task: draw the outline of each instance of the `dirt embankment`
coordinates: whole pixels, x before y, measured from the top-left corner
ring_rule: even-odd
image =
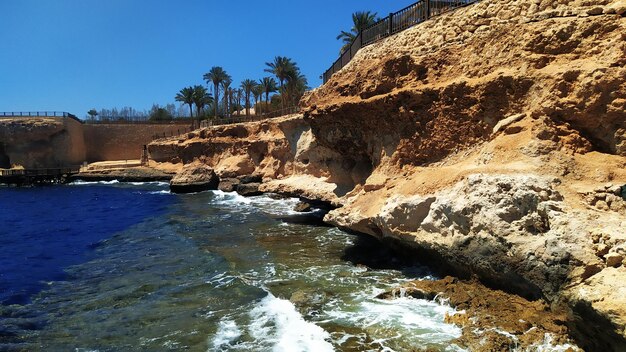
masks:
[[[303,99],[304,116],[201,130],[179,138],[159,141],[148,146],[154,161],[185,164],[198,159],[213,167],[220,177],[254,174],[264,176],[263,190],[295,194],[341,206],[326,216],[327,222],[412,248],[414,254],[464,278],[476,277],[490,286],[503,289],[531,300],[544,299],[554,311],[564,312],[576,343],[588,350],[626,350],[626,199],[626,3],[622,1],[583,1],[487,0],[437,18],[361,50],[351,63]]]

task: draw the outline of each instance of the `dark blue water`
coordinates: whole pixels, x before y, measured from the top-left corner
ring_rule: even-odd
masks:
[[[45,287],[47,282],[64,280],[66,276],[65,268],[86,261],[101,241],[122,230],[151,216],[157,216],[176,200],[173,196],[166,197],[150,190],[149,184],[144,190],[134,190],[127,187],[113,187],[105,185],[82,186],[56,186],[29,188],[0,188],[0,304],[24,304],[29,302],[31,297]]]

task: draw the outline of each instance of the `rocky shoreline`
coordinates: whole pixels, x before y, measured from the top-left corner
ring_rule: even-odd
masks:
[[[500,350],[514,342],[526,346],[547,342],[539,336],[548,332],[555,343],[567,343],[567,338],[586,351],[626,351],[626,130],[626,3],[622,0],[554,2],[529,0],[486,0],[441,16],[360,50],[353,60],[325,84],[301,100],[302,115],[207,128],[153,142],[148,147],[152,169],[100,170],[71,177],[88,181],[170,181],[174,192],[194,192],[215,189],[249,195],[272,193],[299,197],[314,208],[324,208],[324,222],[345,230],[371,236],[456,279],[414,284],[401,290],[423,298],[443,293],[452,304],[467,311],[467,317],[449,317],[465,331],[459,343],[474,350]],[[524,311],[537,313],[521,322],[496,317],[507,308],[497,304],[500,300]],[[489,345],[475,345],[481,339],[471,334],[475,330],[506,331],[486,334]]]
[[[626,148],[626,6],[622,0],[556,2],[486,0],[439,17],[360,50],[353,60],[325,84],[302,99],[303,116],[201,129],[179,138],[163,139],[148,146],[151,160],[158,164],[206,164],[220,179],[254,176],[262,180],[259,191],[294,195],[332,206],[324,221],[340,228],[372,236],[405,249],[410,255],[465,280],[474,278],[489,287],[502,290],[533,302],[542,299],[554,314],[566,316],[568,333],[584,350],[615,351],[626,350],[626,232]]]
[[[441,276],[452,274],[462,279],[450,277],[434,281],[427,280],[411,282],[406,285],[381,294],[378,298],[387,299],[408,296],[421,299],[434,300],[449,304],[461,313],[446,317],[446,321],[462,327],[463,335],[454,342],[471,350],[497,351],[513,348],[537,348],[543,344],[563,346],[565,351],[578,351],[577,347],[571,343],[585,340],[590,333],[602,334],[602,342],[612,333],[612,324],[585,305],[575,312],[562,301],[546,299],[541,288],[536,291],[525,291],[528,284],[522,276],[517,277],[521,282],[519,287],[511,286],[511,278],[502,277],[502,284],[478,276],[458,261],[469,260],[463,253],[451,253],[446,257],[424,244],[407,244],[404,240],[391,237],[381,237],[382,242],[409,260],[416,260],[431,267]],[[260,176],[248,175],[221,178],[206,164],[196,162],[187,165],[176,174],[147,167],[93,171],[76,175],[71,180],[137,182],[169,181],[173,193],[190,193],[218,189],[247,196],[259,195],[272,188],[273,179],[263,184]],[[300,196],[301,201],[295,209],[307,214],[277,220],[321,225],[323,215],[329,211],[338,208],[328,201],[308,199]],[[593,202],[610,199],[609,206],[621,201],[609,195],[617,195],[621,199],[626,188],[606,185],[585,196]],[[596,236],[597,250],[607,257],[607,265],[618,268],[625,261],[624,256],[612,251],[601,236]],[[545,201],[557,201],[562,198],[558,193],[550,192],[528,179],[521,183],[544,194]],[[344,226],[327,216],[324,222],[354,233],[356,228]],[[290,191],[283,192],[279,189],[274,192],[275,198],[299,196]],[[394,219],[403,227],[414,220],[393,215]],[[582,334],[579,327],[593,321],[593,330]],[[515,202],[515,197],[500,190],[499,195]],[[321,216],[310,216],[315,209],[324,209]],[[599,344],[585,350],[595,350],[608,346]],[[505,180],[499,178],[496,183],[506,184]],[[613,335],[612,339],[619,341],[619,335]],[[481,179],[469,182],[485,182]],[[495,203],[502,204],[502,198]]]

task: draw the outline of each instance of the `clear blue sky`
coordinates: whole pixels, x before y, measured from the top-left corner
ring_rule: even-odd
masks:
[[[175,94],[186,85],[203,84],[202,75],[213,66],[223,66],[237,84],[245,78],[258,79],[266,75],[264,63],[278,55],[290,57],[297,62],[313,88],[321,84],[319,77],[337,57],[341,43],[335,39],[340,29],[351,29],[351,13],[360,10],[373,10],[382,17],[409,4],[414,0],[327,0],[307,1],[285,0],[251,1],[178,0],[0,0],[2,19],[0,34],[0,111],[68,111],[82,118],[91,107],[95,109],[129,106],[140,110],[149,109],[153,103],[162,104],[173,103]]]

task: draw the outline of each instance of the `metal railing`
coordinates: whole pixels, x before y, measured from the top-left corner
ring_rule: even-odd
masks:
[[[0,169],[0,177],[27,176],[58,176],[66,174],[72,174],[80,172],[80,166],[68,166],[70,167],[52,168],[43,168],[21,169]]]
[[[342,52],[340,56],[323,75],[323,83],[325,83],[337,72],[347,65],[361,48],[370,45],[394,34],[398,33],[424,21],[452,10],[472,4],[481,0],[420,0],[415,3],[382,19],[368,27],[358,34],[348,49]]]
[[[67,112],[51,111],[32,111],[30,112],[0,112],[0,118],[18,118],[25,117],[62,117],[71,118],[79,122],[84,123],[79,118],[72,114]]]

